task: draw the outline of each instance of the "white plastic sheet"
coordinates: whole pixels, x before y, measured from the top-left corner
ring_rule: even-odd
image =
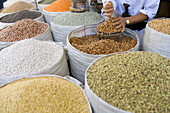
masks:
[[[143,45],[142,50],[144,51],[148,51],[159,54],[165,57],[170,58],[170,35],[159,32],[148,26],[148,24],[147,24],[145,29],[145,33],[143,41]]]

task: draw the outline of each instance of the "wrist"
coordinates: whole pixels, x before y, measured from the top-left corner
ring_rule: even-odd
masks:
[[[130,19],[129,21],[128,17],[125,17],[126,25],[129,25],[130,23]]]

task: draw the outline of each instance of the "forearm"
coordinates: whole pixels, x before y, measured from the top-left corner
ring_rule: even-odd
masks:
[[[139,14],[129,17],[128,18],[130,22],[129,24],[133,24],[141,22],[148,20],[148,16],[142,13],[139,13]]]

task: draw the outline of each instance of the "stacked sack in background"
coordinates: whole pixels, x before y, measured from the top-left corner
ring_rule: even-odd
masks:
[[[53,18],[54,17],[60,14],[65,13],[69,11],[70,11],[70,0],[58,0],[56,1],[55,1],[49,5],[45,7],[44,6],[43,13],[44,15],[47,23],[50,25],[50,23]]]
[[[148,51],[156,53],[164,56],[168,58],[170,58],[170,19],[153,19],[155,20],[151,20],[147,25],[145,31],[145,33],[143,41],[143,49],[144,51]]]

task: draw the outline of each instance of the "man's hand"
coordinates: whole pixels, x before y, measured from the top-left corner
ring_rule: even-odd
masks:
[[[105,15],[107,19],[111,18],[112,13],[113,15],[114,10],[113,5],[111,1],[110,1],[103,7],[104,9]]]
[[[120,32],[124,32],[126,24],[126,19],[122,17],[117,17],[119,18],[114,18],[116,19],[112,20],[114,27],[115,25],[117,30],[118,29],[122,27],[122,31]]]

